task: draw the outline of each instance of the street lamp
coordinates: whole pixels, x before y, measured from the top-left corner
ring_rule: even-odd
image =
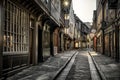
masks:
[[[63,4],[64,2],[64,6],[68,6],[69,5],[69,1],[68,0],[64,0]]]
[[[65,23],[65,27],[68,28],[69,26],[69,16],[70,18],[69,14],[64,14]]]
[[[69,14],[65,14],[65,17],[64,15],[65,20],[69,20]]]

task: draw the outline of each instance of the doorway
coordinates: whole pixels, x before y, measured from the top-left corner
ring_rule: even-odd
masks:
[[[31,18],[30,23],[29,36],[29,46],[30,58],[29,62],[32,66],[34,64],[34,60],[33,47],[33,40],[34,36],[33,38],[34,26],[34,19],[32,19]]]
[[[29,39],[30,37],[29,41],[29,45],[30,45],[29,49],[30,53],[30,64],[33,64],[33,50],[32,52],[33,48],[33,30],[34,29],[30,28],[29,33]]]
[[[42,40],[42,29],[38,29],[38,63],[41,62],[43,62],[43,53]],[[39,25],[38,27],[40,27]]]

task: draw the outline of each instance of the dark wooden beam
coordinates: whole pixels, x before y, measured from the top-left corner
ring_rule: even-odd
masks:
[[[120,56],[119,51],[119,29],[118,20],[115,20],[115,51],[116,53],[115,58],[116,62],[119,62],[119,54]],[[117,18],[117,8],[115,11],[115,18]]]
[[[4,10],[3,5],[3,0],[0,0],[0,79],[2,76],[2,57],[3,53],[2,55],[3,47],[3,32],[2,34],[3,23],[4,15],[3,17],[4,12],[3,8]]]

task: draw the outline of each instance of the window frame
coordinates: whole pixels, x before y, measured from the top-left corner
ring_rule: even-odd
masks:
[[[25,10],[21,8],[15,4],[10,1],[11,0],[6,0],[5,3],[5,14],[4,27],[3,34],[4,32],[3,39],[3,44],[4,42],[3,49],[3,54],[22,54],[20,53],[24,54],[28,53],[29,49],[29,34],[30,18],[30,14]]]

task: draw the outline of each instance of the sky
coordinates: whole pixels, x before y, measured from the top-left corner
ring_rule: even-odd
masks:
[[[84,22],[92,22],[93,14],[93,10],[97,9],[96,8],[96,0],[72,0],[73,2],[73,6],[74,12],[80,19],[81,20]]]

